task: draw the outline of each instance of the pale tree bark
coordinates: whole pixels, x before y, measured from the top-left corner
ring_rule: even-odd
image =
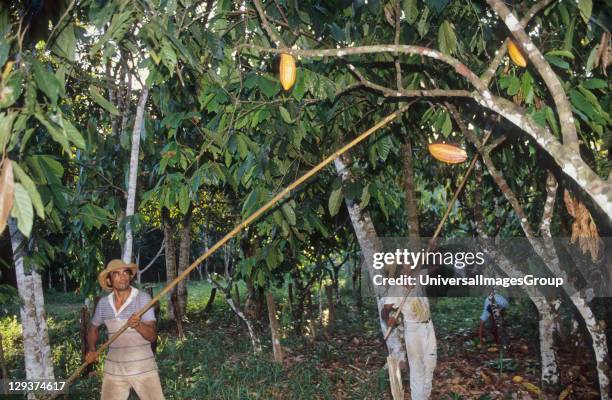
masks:
[[[376,232],[369,213],[361,208],[360,205],[353,201],[345,198],[345,202],[348,210],[352,225],[358,240],[370,279],[373,278],[376,272],[372,264],[374,257],[374,253],[382,251],[382,244]],[[393,329],[390,334],[386,342],[389,354],[394,356],[401,361],[406,361],[406,354],[402,346],[402,341],[397,329]],[[334,160],[334,165],[338,174],[345,183],[353,180],[352,174],[348,168],[351,162],[350,157],[346,153]],[[388,327],[381,317],[381,312],[384,305],[384,300],[377,294],[376,299],[379,316],[379,321],[383,338],[388,328]]]
[[[541,365],[541,380],[543,385],[551,388],[559,383],[559,371],[554,346],[554,340],[555,332],[558,332],[558,325],[556,319],[557,312],[536,287],[524,286],[524,290],[536,307],[539,317],[538,321]],[[522,277],[524,274],[515,268],[512,262],[487,242],[488,238],[485,227],[482,211],[482,166],[478,161],[475,168],[476,188],[474,195],[474,213],[477,231],[480,238],[484,239],[481,243],[498,267],[509,277]],[[548,227],[552,218],[551,195],[549,190],[543,215],[541,226]],[[552,196],[554,205],[554,192]]]
[[[9,229],[17,282],[17,287],[20,300],[20,313],[22,329],[26,378],[30,380],[45,379],[54,379],[52,359],[47,326],[41,277],[35,269],[25,272],[24,257],[27,247],[27,242],[23,235],[18,229],[14,218],[9,218]]]
[[[128,218],[134,215],[137,184],[138,162],[141,132],[144,124],[144,111],[149,91],[145,86],[142,90],[137,108],[132,135],[131,153],[130,158],[128,184],[127,200],[126,213],[125,217]],[[125,226],[125,243],[123,251],[122,260],[126,263],[131,263],[132,258],[133,238],[133,230],[130,222],[128,221]]]
[[[552,217],[552,205],[554,205],[554,194],[557,188],[557,183],[552,174],[547,175],[547,198],[541,228],[544,234],[544,239],[537,240],[526,214],[514,192],[510,188],[503,175],[495,166],[492,161],[489,150],[483,146],[475,135],[468,127],[456,108],[447,106],[453,118],[466,138],[478,149],[491,176],[517,216],[523,231],[534,251],[554,275],[564,280],[562,287],[581,316],[592,339],[592,344],[596,360],[596,368],[598,376],[601,400],[609,400],[609,379],[608,350],[604,327],[604,324],[598,322],[590,307],[579,291],[572,285],[566,273],[561,267],[560,261],[550,237],[546,237],[550,223],[543,222]]]

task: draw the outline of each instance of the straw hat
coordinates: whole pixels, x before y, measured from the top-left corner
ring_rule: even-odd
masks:
[[[135,276],[137,272],[137,264],[128,264],[124,263],[121,259],[114,259],[109,262],[104,270],[99,273],[98,278],[98,282],[102,288],[107,291],[112,291],[112,288],[109,284],[110,282],[108,278],[109,274],[113,271],[120,270],[127,268],[132,269],[132,276]]]

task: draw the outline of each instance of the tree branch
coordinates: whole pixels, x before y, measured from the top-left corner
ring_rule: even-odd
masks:
[[[283,42],[280,36],[274,30],[269,23],[264,10],[261,4],[260,0],[253,0],[253,3],[256,9],[262,23],[263,28],[268,34],[270,38],[274,43],[277,47],[281,49],[286,47]]]
[[[481,75],[481,79],[486,86],[488,87],[495,73],[507,51],[507,47],[508,39],[506,39],[497,51],[494,58],[485,72]],[[533,5],[523,17],[520,22],[521,27],[526,28],[531,19],[554,0],[543,0]]]
[[[502,0],[486,0],[489,5],[499,16],[526,52],[529,58],[543,79],[551,94],[559,115],[560,123],[564,145],[575,152],[579,152],[578,138],[570,105],[564,90],[558,77],[537,47],[533,43],[515,16],[505,4]]]
[[[557,181],[554,175],[551,171],[548,171],[546,183],[546,198],[543,211],[539,229],[542,236],[547,239],[552,239],[550,228],[551,221],[554,213],[554,208],[556,196],[558,185]]]

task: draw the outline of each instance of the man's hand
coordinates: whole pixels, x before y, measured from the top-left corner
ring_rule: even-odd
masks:
[[[85,357],[85,361],[89,364],[91,364],[97,362],[98,357],[98,353],[95,351],[88,351]]]
[[[136,329],[140,324],[141,322],[141,317],[140,317],[135,314],[134,314],[129,318],[128,323],[129,327]]]
[[[388,327],[394,327],[397,323],[397,322],[396,318],[391,315],[389,315],[389,316],[386,323],[387,323]]]

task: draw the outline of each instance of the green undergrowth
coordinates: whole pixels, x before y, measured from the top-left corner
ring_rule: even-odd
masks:
[[[273,362],[266,313],[260,323],[256,322],[263,347],[262,353],[255,354],[246,328],[229,309],[221,293],[217,293],[212,312],[205,316],[202,312],[210,295],[211,288],[207,283],[188,282],[189,304],[184,339],[177,338],[175,324],[165,319],[165,299],[162,303],[162,320],[159,326],[159,341],[156,355],[166,399],[332,399],[336,398],[357,399],[389,399],[387,371],[383,369],[386,350],[380,338],[380,330],[373,300],[365,296],[365,306],[359,310],[355,305],[349,288],[341,289],[342,304],[338,308],[333,333],[328,333],[325,326],[316,325],[316,337],[295,335],[289,315],[281,316],[282,343],[286,353],[284,367]],[[50,292],[46,294],[49,331],[57,379],[69,376],[80,364],[79,313],[83,300],[79,295]],[[438,338],[442,340],[446,337],[473,333],[482,305],[481,298],[448,298],[444,299],[432,299],[432,309]],[[17,378],[24,376],[20,327],[15,310],[0,318],[0,332],[3,337],[10,377]],[[101,382],[102,366],[100,362],[90,376],[79,380],[71,389],[70,399],[97,399]],[[286,292],[282,289],[274,289],[278,310],[288,310]],[[520,317],[523,311],[517,306],[509,314],[510,321]],[[241,286],[241,296],[244,302],[244,287]],[[312,302],[317,303],[319,298],[315,295]],[[162,287],[156,286],[153,291],[158,292]]]

